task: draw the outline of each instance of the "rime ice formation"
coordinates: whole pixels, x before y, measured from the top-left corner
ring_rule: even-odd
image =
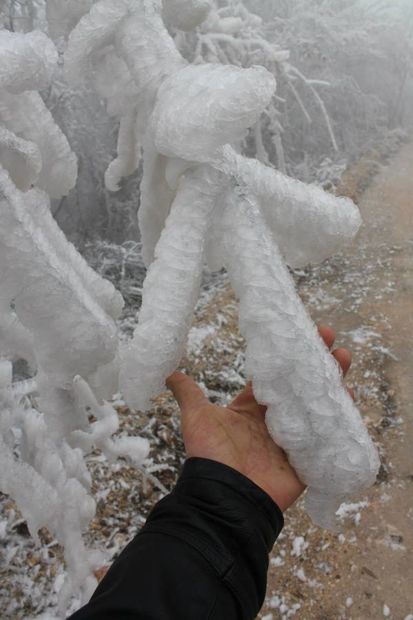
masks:
[[[361,226],[361,218],[358,210],[347,198],[335,198],[318,187],[308,185],[279,173],[255,160],[244,158],[228,146],[224,149],[222,168],[234,176],[236,183],[248,189],[259,198],[263,215],[289,267],[299,267],[314,263],[321,262],[335,253],[342,246],[351,243]]]
[[[2,297],[13,301],[14,310],[21,323],[32,333],[38,365],[63,389],[77,373],[86,377],[102,365],[109,363],[116,355],[117,341],[115,325],[86,288],[89,272],[87,267],[80,275],[66,260],[64,248],[58,246],[65,241],[52,218],[45,195],[36,189],[23,193],[15,188],[4,171],[0,170],[0,199],[2,219],[0,234],[0,244]],[[69,312],[57,312],[57,308],[68,308]]]
[[[45,416],[32,408],[27,403],[23,405],[13,392],[12,383],[12,365],[8,362],[0,361],[0,489],[14,498],[27,522],[31,533],[37,539],[38,530],[43,527],[47,527],[60,543],[65,546],[65,556],[69,572],[69,576],[60,595],[63,601],[72,591],[82,591],[85,598],[93,592],[95,584],[92,574],[102,561],[100,554],[87,552],[82,539],[82,533],[95,513],[95,504],[88,492],[90,478],[83,461],[81,451],[72,449],[64,439],[58,443],[49,430]],[[20,460],[14,456],[16,430],[20,436],[19,446]]]
[[[306,507],[315,521],[330,527],[340,502],[375,481],[379,460],[354,404],[343,387],[339,368],[321,341],[296,292],[286,265],[296,266],[323,260],[352,240],[361,223],[359,212],[350,200],[336,198],[315,187],[305,185],[237,152],[236,146],[259,119],[275,93],[276,84],[272,74],[262,67],[243,69],[230,65],[202,64],[190,65],[181,57],[160,15],[171,29],[192,29],[206,19],[220,19],[203,0],[123,0],[117,4],[104,0],[95,4],[70,35],[66,55],[66,71],[70,80],[93,79],[98,93],[106,98],[109,111],[120,119],[118,159],[107,172],[108,187],[115,189],[122,175],[135,169],[143,149],[144,172],[139,216],[145,262],[149,267],[137,330],[123,354],[120,382],[129,403],[144,410],[163,387],[167,376],[177,367],[183,352],[199,289],[202,266],[206,258],[217,270],[224,264],[240,300],[240,324],[247,341],[247,363],[258,401],[268,406],[267,423],[272,436],[283,447],[309,489]],[[105,75],[119,67],[112,89],[105,86]],[[223,32],[236,32],[240,24],[232,19]]]
[[[71,592],[81,592],[85,601],[97,584],[92,572],[102,564],[101,554],[87,550],[81,536],[95,512],[95,504],[90,494],[90,477],[83,457],[98,447],[109,460],[125,457],[138,466],[148,454],[148,443],[140,438],[112,437],[119,429],[117,412],[106,401],[118,388],[119,357],[116,321],[123,307],[123,299],[113,286],[92,270],[60,230],[51,213],[49,196],[59,198],[72,188],[76,180],[76,158],[36,89],[46,87],[57,63],[57,54],[52,42],[42,33],[23,34],[0,32],[0,318],[0,490],[14,497],[34,537],[45,526],[65,549],[67,578],[59,595],[62,613]],[[19,383],[14,382],[12,362],[26,360],[33,378]]]
[[[164,229],[156,249],[156,259],[149,268],[144,286],[140,320],[143,328],[136,331],[134,339],[124,355],[123,384],[127,394],[138,406],[147,404],[143,401],[137,401],[133,393],[137,375],[146,386],[146,395],[157,395],[164,387],[165,378],[176,369],[184,353],[188,334],[191,325],[194,307],[199,295],[204,257],[204,245],[208,234],[211,218],[223,187],[218,173],[210,168],[201,166],[187,171],[180,179],[175,199]],[[151,346],[155,347],[148,356],[142,355]],[[152,339],[155,331],[159,337]]]
[[[38,92],[47,86],[51,79],[57,63],[57,52],[53,44],[44,34],[37,32],[25,34],[0,31],[0,125],[20,139],[32,143],[29,152],[24,147],[21,141],[20,148],[26,151],[26,164],[31,170],[31,182],[47,192],[51,198],[59,198],[67,194],[75,185],[77,174],[77,161],[64,135],[57,126]],[[3,157],[1,163],[7,170],[11,170],[8,159],[11,153],[11,148],[7,149],[5,155],[3,146],[0,152]],[[18,178],[21,172],[12,166],[19,188],[24,189]]]
[[[15,185],[20,189],[25,191],[35,184],[39,176],[42,166],[42,160],[40,152],[37,146],[32,142],[20,138],[5,128],[0,126],[0,164],[4,169],[8,170]]]
[[[337,364],[325,346],[297,294],[291,277],[263,217],[258,199],[245,188],[238,188],[227,195],[224,214],[222,219],[225,261],[230,279],[240,300],[240,328],[247,341],[247,372],[253,381],[254,393],[258,401],[268,407],[266,419],[269,430],[275,441],[284,448],[301,479],[308,485],[306,508],[317,523],[326,527],[334,527],[334,515],[344,497],[358,492],[365,484],[373,484],[378,468],[377,455],[350,395],[343,388]]]
[[[90,81],[102,98],[106,99],[108,112],[120,121],[118,145],[118,156],[108,168],[105,179],[108,189],[116,192],[122,177],[130,175],[137,169],[141,156],[141,142],[158,89],[164,78],[186,64],[178,52],[172,38],[167,34],[159,12],[160,2],[124,0],[114,3],[109,0],[103,0],[94,5],[88,14],[84,16],[70,35],[65,56],[65,72],[68,79],[74,86]]]

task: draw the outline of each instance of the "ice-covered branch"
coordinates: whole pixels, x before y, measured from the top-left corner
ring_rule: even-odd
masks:
[[[326,527],[334,527],[334,513],[346,498],[374,482],[379,464],[377,455],[350,395],[343,389],[341,373],[337,364],[323,343],[295,290],[294,283],[270,234],[260,210],[260,202],[244,187],[229,193],[222,222],[224,232],[225,262],[231,281],[240,300],[240,327],[247,341],[247,371],[253,382],[254,393],[258,401],[268,407],[266,419],[270,432],[277,444],[283,447],[302,481],[308,485],[306,504],[308,511],[315,522]]]
[[[42,160],[40,152],[36,144],[19,137],[4,127],[0,126],[0,164],[4,169],[8,171],[16,187],[21,190],[26,191],[37,182],[42,166]]]
[[[43,228],[37,217],[38,212],[47,208],[47,199],[43,195],[43,203],[38,203],[40,195],[36,189],[24,194],[15,188],[5,172],[0,170],[0,201],[2,217],[2,226],[0,232],[0,258],[2,266],[2,296],[13,301],[16,313],[23,325],[32,332],[37,355],[37,360],[42,369],[54,377],[57,383],[63,386],[79,373],[86,377],[101,365],[110,362],[114,357],[117,345],[115,326],[91,295],[74,269],[63,260],[51,243],[50,228]]]
[[[22,180],[22,171],[13,165],[13,174],[20,188],[27,189],[33,181],[52,197],[57,198],[67,194],[76,182],[77,172],[77,160],[70,148],[67,139],[56,124],[38,92],[47,86],[56,68],[57,52],[52,42],[43,34],[39,32],[25,34],[0,31],[0,125],[16,136],[13,147],[16,155],[16,149],[20,150],[20,160],[23,152],[30,156],[30,170],[26,180]],[[11,170],[11,162],[6,163],[6,169]],[[33,145],[26,145],[19,140],[25,140]],[[12,147],[9,146],[9,155]]]
[[[148,271],[143,290],[143,301],[139,316],[139,323],[134,335],[123,354],[121,381],[127,401],[143,411],[149,407],[151,397],[155,396],[165,388],[165,380],[177,367],[184,353],[193,313],[200,289],[205,244],[212,217],[222,190],[222,181],[217,173],[203,166],[185,172],[180,181],[176,197],[155,252],[155,259]]]
[[[26,34],[10,32],[1,29],[0,34],[0,90],[15,94],[19,94],[25,91],[40,90],[48,86],[57,63],[57,52],[55,47],[48,37],[41,32],[35,31]]]
[[[117,413],[113,407],[108,403],[99,404],[90,387],[81,377],[76,376],[73,383],[75,403],[79,411],[83,411],[88,416],[92,416],[96,419],[87,430],[75,430],[70,434],[70,443],[80,447],[85,454],[90,452],[95,448],[99,448],[111,462],[120,457],[128,457],[131,462],[139,466],[147,456],[149,452],[149,442],[139,437],[123,437],[112,439],[112,436],[119,430],[119,421]]]
[[[14,395],[11,387],[12,369],[10,362],[0,361],[0,489],[15,499],[24,517],[33,536],[38,540],[38,530],[45,526],[66,549],[66,559],[70,576],[59,595],[62,614],[71,591],[81,591],[84,601],[90,596],[97,583],[91,573],[103,562],[103,556],[95,552],[88,552],[82,539],[82,534],[95,512],[95,503],[88,493],[90,478],[82,460],[81,451],[72,449],[64,440],[58,444],[50,433],[44,416],[29,406],[19,402],[19,398]],[[21,437],[16,445],[15,437]]]
[[[68,572],[66,581],[59,595],[62,615],[70,594],[81,591],[85,600],[97,585],[92,573],[102,561],[102,556],[86,549],[82,535],[95,511],[95,504],[89,492],[90,478],[84,459],[85,454],[98,447],[110,460],[125,456],[135,465],[140,465],[148,452],[147,442],[139,438],[113,437],[119,428],[117,413],[110,405],[98,402],[97,396],[109,399],[118,388],[118,335],[114,319],[119,318],[124,301],[113,286],[92,270],[59,228],[51,213],[49,197],[58,198],[68,193],[76,181],[77,161],[65,137],[55,122],[37,90],[47,86],[56,67],[57,54],[52,42],[42,33],[20,34],[0,32],[0,211],[2,224],[0,231],[0,357],[8,359],[0,363],[0,489],[15,499],[34,537],[45,526],[64,548]],[[33,378],[16,386],[12,385],[12,362],[24,360]],[[88,409],[98,416],[97,423],[89,423]],[[27,394],[34,400],[29,405]]]
[[[146,0],[137,3],[132,0],[123,0],[115,5],[109,0],[100,0],[81,20],[70,36],[65,56],[65,74],[70,83],[76,85],[91,80],[99,94],[106,99],[108,112],[120,120],[118,143],[118,157],[110,166],[106,174],[106,182],[109,189],[116,192],[121,178],[131,174],[137,169],[140,159],[140,147],[152,107],[159,87],[166,77],[183,66],[185,62],[176,48],[161,19],[159,0]]]
[[[317,186],[305,184],[289,177],[253,159],[248,159],[235,152],[231,147],[227,146],[223,152],[223,161],[219,160],[216,165],[218,169],[223,169],[229,174],[234,176],[240,186],[247,189],[259,198],[262,211],[268,225],[287,263],[293,268],[321,262],[352,241],[360,228],[361,222],[360,212],[351,200],[344,198],[339,198],[327,193]]]

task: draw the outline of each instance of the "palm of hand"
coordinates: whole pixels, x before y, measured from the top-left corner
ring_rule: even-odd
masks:
[[[265,491],[278,505],[283,512],[298,498],[305,488],[288,461],[287,457],[283,450],[275,444],[268,432],[265,422],[266,408],[256,403],[250,383],[246,387],[228,407],[221,407],[210,403],[201,389],[192,379],[180,372],[175,372],[168,380],[167,384],[172,390],[180,406],[182,415],[182,433],[188,457],[200,457],[214,460],[229,466],[243,474]],[[341,366],[345,375],[349,367],[351,360],[349,352],[343,349],[337,349],[333,354]],[[335,339],[334,331],[321,327],[320,332],[327,346],[331,347]]]

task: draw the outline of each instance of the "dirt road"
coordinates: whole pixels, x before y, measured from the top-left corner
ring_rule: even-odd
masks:
[[[361,200],[360,206],[364,221],[363,229],[353,249],[317,268],[297,274],[301,293],[316,321],[334,326],[339,334],[339,345],[351,347],[355,357],[350,382],[356,384],[362,412],[382,452],[383,464],[377,485],[354,504],[346,505],[343,510],[341,535],[329,535],[312,526],[300,507],[291,511],[283,537],[274,550],[267,602],[260,617],[269,620],[294,617],[298,620],[367,620],[387,617],[396,620],[413,620],[413,144],[406,146],[376,178]]]

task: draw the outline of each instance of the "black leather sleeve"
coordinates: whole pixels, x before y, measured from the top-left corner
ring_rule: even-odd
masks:
[[[283,526],[283,517],[281,511],[269,496],[243,475],[227,466],[207,459],[191,458],[186,462],[174,490],[154,507],[144,527],[115,561],[88,604],[72,616],[71,620],[173,619],[178,620],[254,620],[265,598],[269,553]]]

